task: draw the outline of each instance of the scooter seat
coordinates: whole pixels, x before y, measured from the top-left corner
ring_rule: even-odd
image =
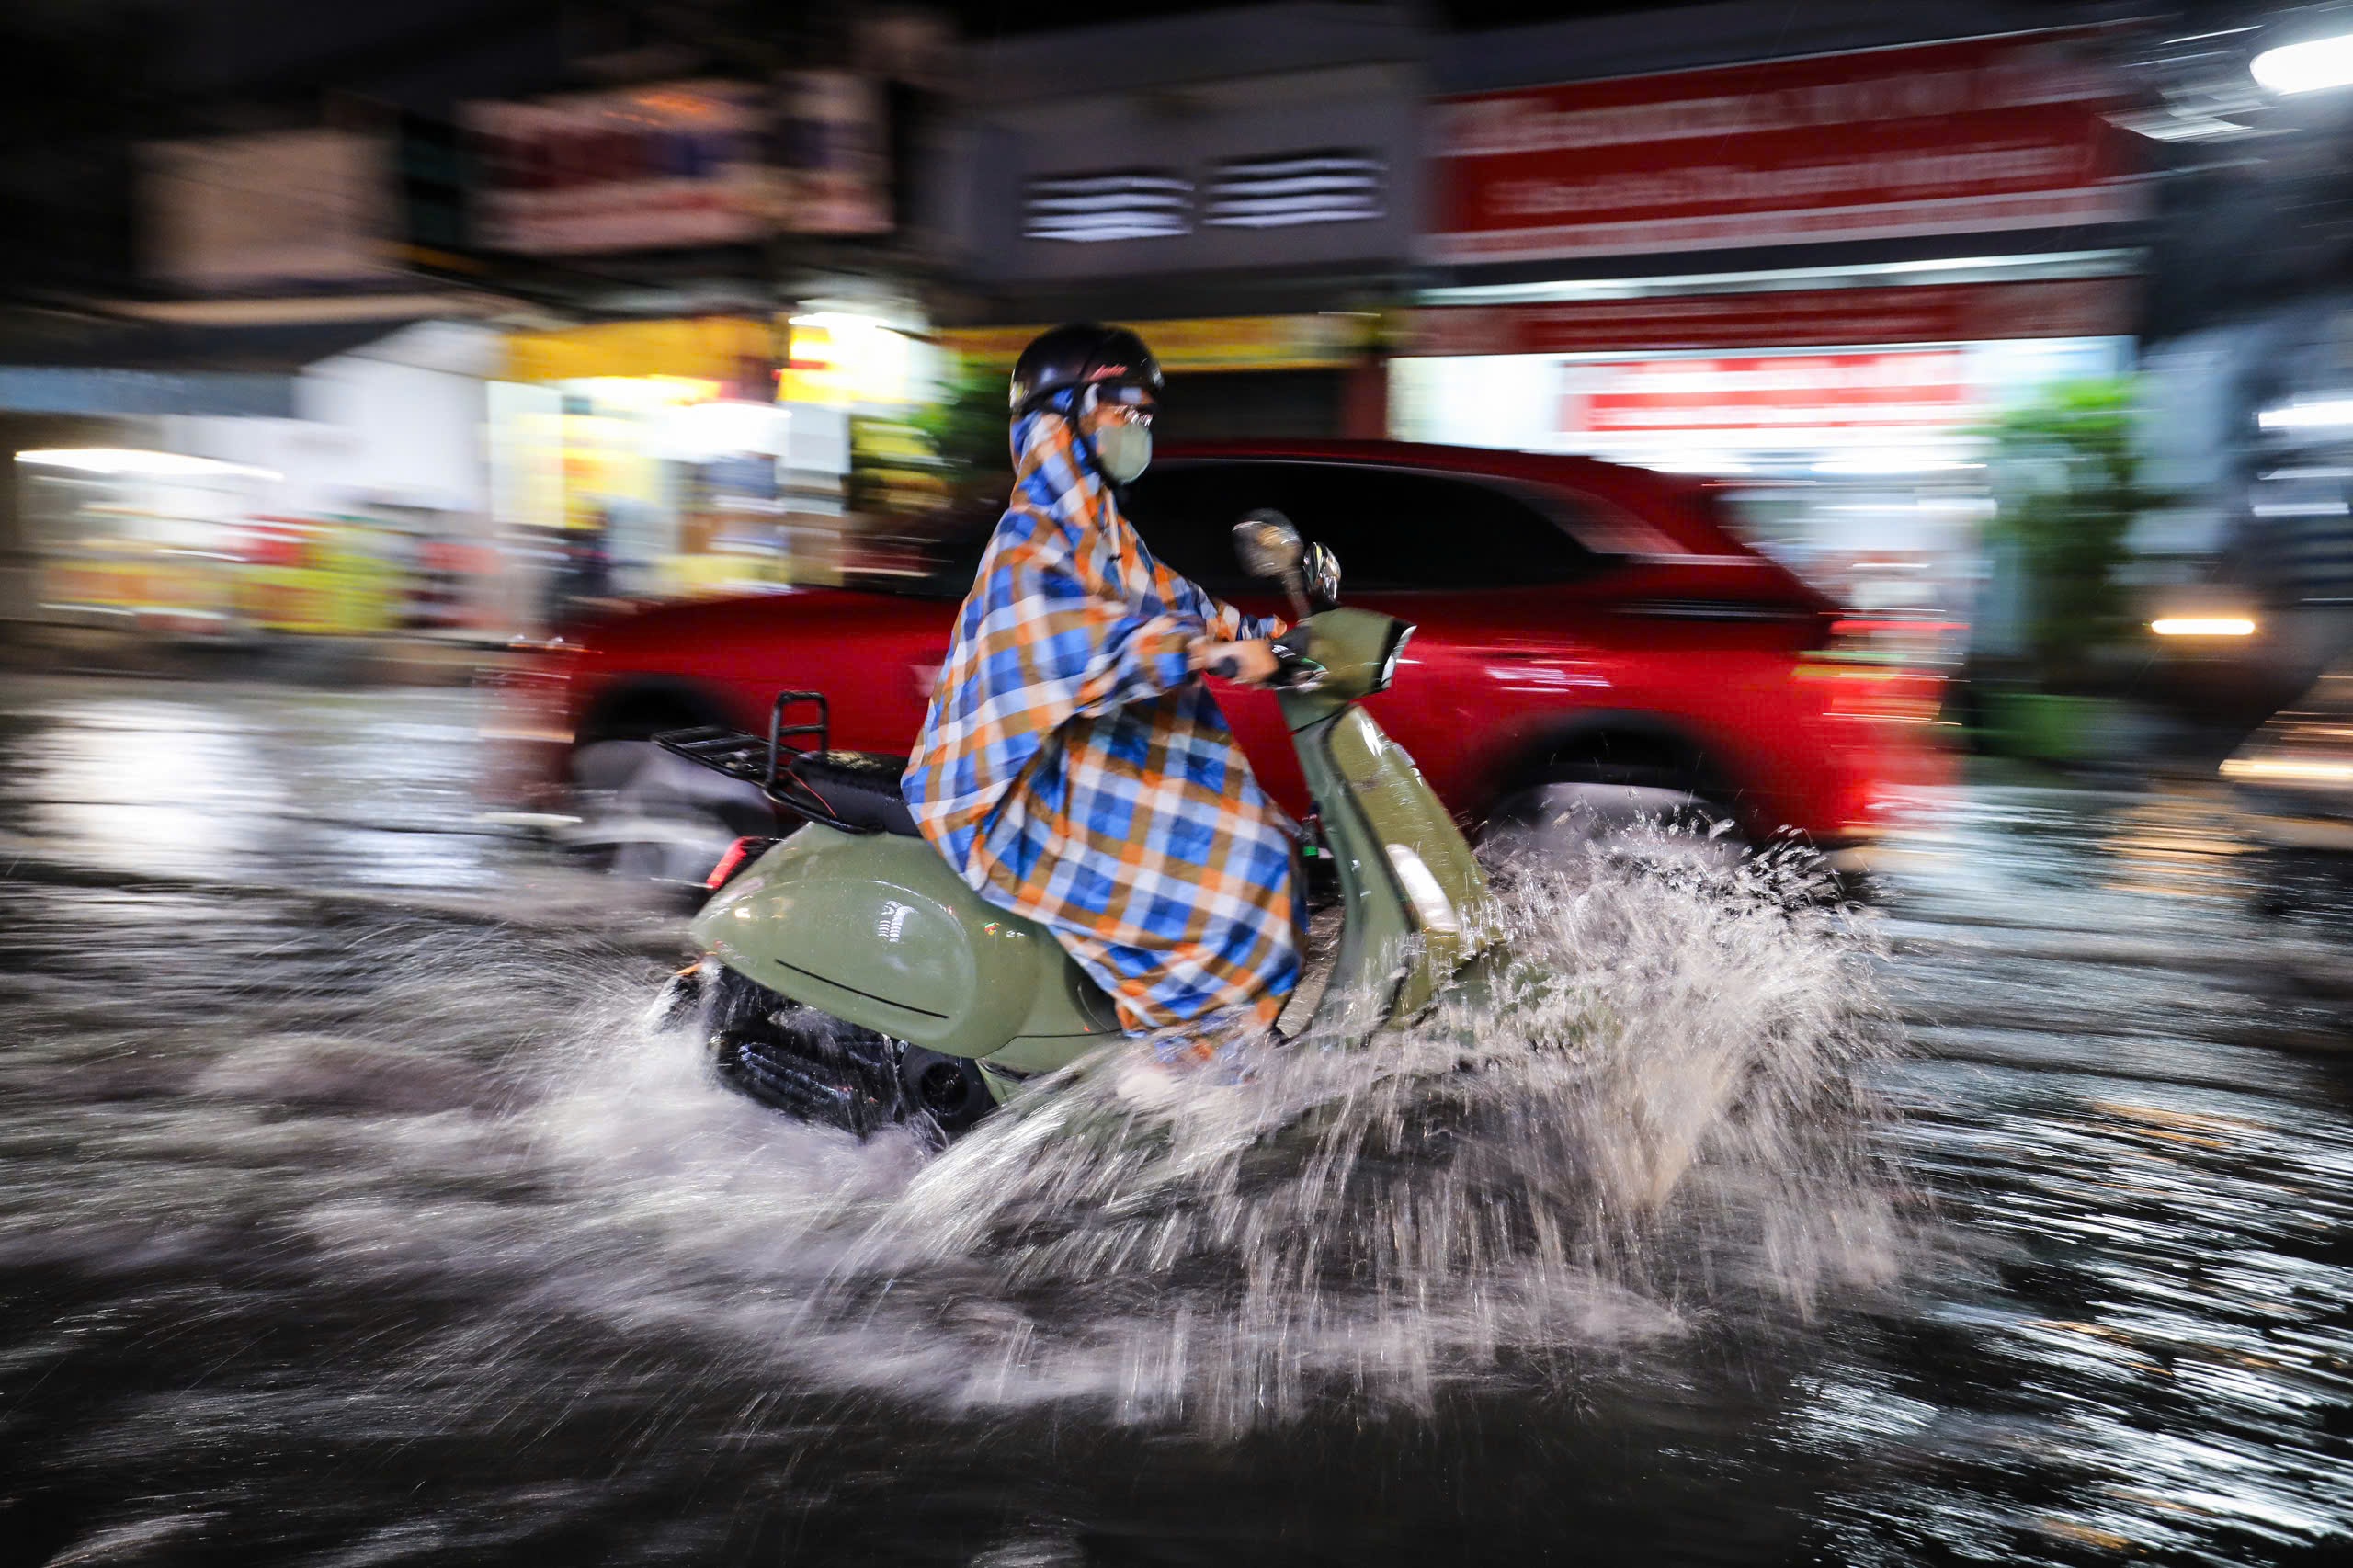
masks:
[[[776,799],[808,816],[853,832],[920,835],[902,794],[901,778],[908,762],[905,756],[828,749],[822,752],[779,752]]]

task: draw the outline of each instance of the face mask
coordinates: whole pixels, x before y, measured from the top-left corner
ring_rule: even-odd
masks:
[[[1141,424],[1111,423],[1099,426],[1092,437],[1096,456],[1104,472],[1116,486],[1130,483],[1145,471],[1152,458],[1152,435],[1149,427]]]

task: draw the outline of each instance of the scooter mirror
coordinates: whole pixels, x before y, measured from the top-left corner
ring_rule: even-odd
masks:
[[[1329,548],[1320,542],[1308,546],[1302,570],[1304,590],[1311,606],[1317,610],[1332,608],[1338,604],[1341,575],[1338,561]]]
[[[1305,555],[1305,546],[1297,529],[1278,511],[1262,508],[1246,515],[1234,525],[1233,532],[1237,557],[1245,571],[1256,577],[1288,580],[1297,573]]]

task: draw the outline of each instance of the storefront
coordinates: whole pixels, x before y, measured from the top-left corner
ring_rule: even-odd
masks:
[[[1392,432],[1404,438],[1552,451],[1756,481],[1753,518],[1761,540],[1856,599],[1909,596],[1947,606],[1966,588],[1977,523],[1989,508],[1984,464],[1992,423],[2057,382],[2130,369],[2138,252],[2117,241],[2140,203],[2126,139],[2101,114],[2113,99],[2096,39],[2078,30],[1867,49],[1790,60],[1462,94],[1438,104],[1429,261],[1449,272],[1407,322],[1392,370]]]
[[[768,319],[732,316],[602,324],[509,338],[505,372],[490,392],[490,448],[494,509],[509,537],[529,542],[540,557],[539,591],[547,601],[748,591],[835,576],[846,528],[852,419],[903,416],[931,388],[934,355],[907,323],[857,310],[817,308]]]
[[[483,470],[483,376],[499,335],[472,323],[450,321],[363,328],[357,344],[280,376],[173,376],[128,371],[17,372],[17,395],[80,399],[93,415],[60,427],[54,439],[25,439],[13,474],[33,565],[13,611],[34,620],[244,643],[278,635],[363,637],[407,630],[494,636],[504,629],[492,602],[474,590],[494,574]]]
[[[2117,277],[1900,286],[1859,280],[1840,289],[1758,288],[1742,294],[1652,293],[1638,299],[1427,309],[1413,317],[1393,370],[1393,426],[1404,438],[1577,454],[1654,468],[1756,480],[1761,541],[1831,579],[1870,559],[1915,562],[1945,576],[1961,570],[1985,505],[1984,459],[1993,421],[2062,381],[2120,374],[2131,367],[2131,281]]]

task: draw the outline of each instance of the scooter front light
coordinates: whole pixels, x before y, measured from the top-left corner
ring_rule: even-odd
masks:
[[[1432,872],[1413,846],[1390,842],[1384,846],[1390,864],[1425,933],[1458,937],[1461,926],[1457,910]]]

